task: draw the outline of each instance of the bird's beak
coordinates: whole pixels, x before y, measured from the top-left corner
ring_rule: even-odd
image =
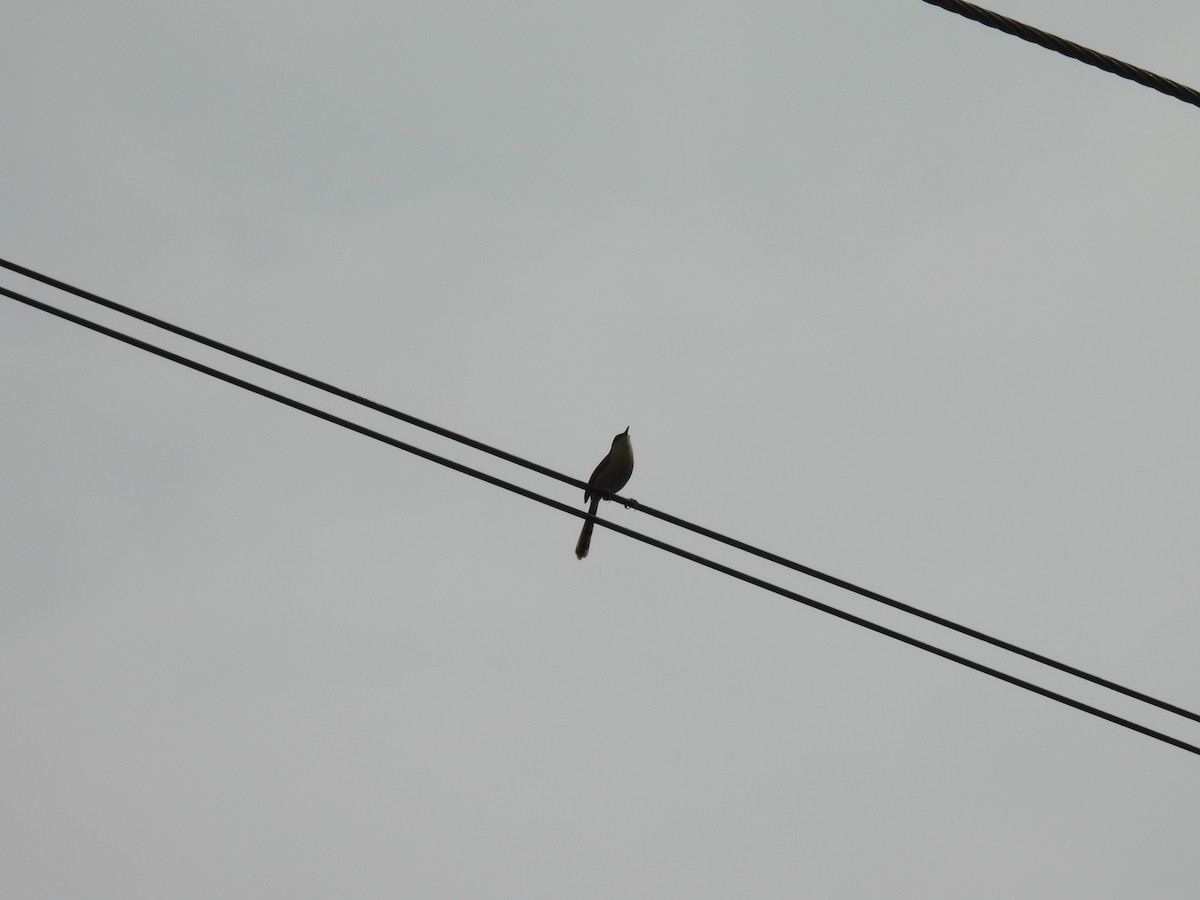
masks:
[[[628,435],[629,432],[629,428],[628,425],[624,432],[625,435]]]

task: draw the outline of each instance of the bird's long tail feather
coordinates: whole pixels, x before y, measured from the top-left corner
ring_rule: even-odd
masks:
[[[576,547],[575,552],[577,559],[581,560],[588,555],[593,528],[593,522],[589,519],[584,522]],[[598,494],[592,496],[589,511],[589,515],[595,515],[601,498]]]

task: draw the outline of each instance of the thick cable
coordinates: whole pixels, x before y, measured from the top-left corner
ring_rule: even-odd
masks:
[[[333,385],[154,316],[5,259],[0,259],[0,266],[31,279],[154,326],[349,401],[405,422],[554,479],[570,484],[581,490],[587,490],[586,483],[411,415],[352,393]]]
[[[913,637],[641,533],[599,518],[528,489],[389,436],[178,354],[0,286],[0,294],[32,307],[225,382],[448,468],[579,518],[588,519],[601,526],[659,549],[883,635],[1117,725],[1200,756],[1200,747],[1184,741]]]
[[[853,583],[638,502],[638,511],[673,525],[917,617],[1187,719],[1200,723],[1200,714],[1052,658]],[[583,490],[588,487],[585,482],[379,403],[143,312],[7,260],[0,259],[0,266],[59,290],[66,292],[339,397]],[[628,498],[613,494],[611,498],[626,503]]]
[[[1158,91],[1195,106],[1200,106],[1200,91],[1068,40],[1025,24],[963,0],[923,0],[925,2],[983,24]]]

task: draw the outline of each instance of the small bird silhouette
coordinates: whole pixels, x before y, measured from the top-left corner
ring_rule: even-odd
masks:
[[[601,497],[600,490],[615,494],[625,486],[632,474],[634,463],[631,441],[628,426],[624,431],[613,438],[610,450],[593,472],[588,482],[589,488],[585,493],[585,502],[590,500],[589,515],[595,516]],[[585,520],[575,551],[576,558],[581,560],[588,555],[593,528],[593,520]]]

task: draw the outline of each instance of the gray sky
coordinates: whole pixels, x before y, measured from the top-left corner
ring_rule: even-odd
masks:
[[[1196,169],[1200,110],[921,3],[206,3],[15,2],[0,36],[4,256],[582,478],[628,424],[638,461],[628,495],[1182,705],[1200,707],[1198,513]],[[578,521],[21,306],[0,302],[2,449],[0,549],[0,895],[17,898],[501,897],[506,898],[1194,897],[1200,759],[598,529],[587,561],[573,559]],[[1200,8],[1184,0],[1005,0],[996,10],[1195,86]],[[600,513],[1190,740],[1200,728],[1059,677],[607,504]],[[579,493],[353,407],[289,386],[295,396],[583,507]],[[205,360],[219,357],[67,298],[62,306]],[[0,283],[48,299],[53,293],[6,273]],[[221,366],[274,387],[282,382],[222,359]]]

